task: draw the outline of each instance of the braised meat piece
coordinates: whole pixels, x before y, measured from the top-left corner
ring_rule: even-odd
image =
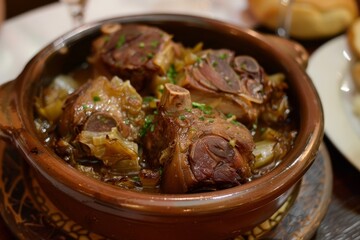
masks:
[[[255,122],[260,113],[259,104],[263,103],[265,97],[263,88],[264,80],[264,74],[263,70],[256,61],[256,60],[248,56],[240,56],[234,57],[234,52],[224,49],[219,50],[207,50],[199,53],[199,60],[195,63],[185,68],[185,76],[179,84],[190,91],[193,101],[204,103],[218,109],[224,113],[233,113],[242,123],[250,124]]]
[[[204,104],[192,102],[188,90],[173,84],[166,84],[163,95],[160,101],[157,114],[155,114],[153,122],[153,129],[149,130],[144,138],[144,149],[150,165],[163,168],[161,187],[162,192],[169,193],[182,193],[215,190],[239,185],[248,181],[252,174],[251,167],[253,160],[252,152],[254,147],[253,139],[248,129],[240,123],[227,118],[219,112]]]
[[[116,75],[125,80],[129,79],[136,90],[140,91],[149,86],[155,74],[160,75],[164,75],[168,69],[174,56],[173,43],[169,34],[155,27],[140,25],[129,24],[127,25],[116,25],[111,27],[112,31],[105,31],[105,34],[98,39],[94,44],[94,53],[91,60],[95,67],[97,74],[108,76]]]
[[[142,109],[142,98],[130,84],[128,80],[124,82],[115,76],[111,81],[104,77],[98,77],[97,79],[90,81],[83,85],[67,98],[63,107],[63,113],[58,123],[58,132],[61,137],[57,144],[57,148],[61,155],[66,155],[73,156],[77,159],[89,159],[93,158],[101,161],[115,172],[125,172],[139,170],[138,159],[138,147],[137,143],[138,139],[139,131],[143,124],[144,120],[144,113]]]
[[[101,27],[100,32],[95,39],[88,39],[92,44],[92,50],[83,62],[68,72],[62,72],[48,85],[40,88],[35,100],[34,122],[40,138],[63,159],[73,167],[88,176],[119,187],[136,191],[158,193],[189,193],[211,191],[233,187],[261,177],[276,167],[284,158],[294,145],[298,129],[297,116],[293,113],[287,89],[286,74],[281,72],[269,74],[249,55],[236,55],[235,51],[224,48],[216,49],[204,48],[208,42],[199,42],[192,47],[173,41],[172,35],[156,27],[138,24],[105,23]]]

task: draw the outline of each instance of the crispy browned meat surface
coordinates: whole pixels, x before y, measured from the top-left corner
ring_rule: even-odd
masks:
[[[205,103],[217,109],[226,114],[230,113],[235,115],[241,122],[251,124],[256,121],[260,113],[259,104],[263,103],[266,97],[263,86],[265,76],[263,70],[253,58],[246,56],[235,56],[232,51],[224,49],[218,50],[207,50],[199,53],[199,59],[195,64],[188,66],[185,70],[185,78],[179,83],[190,91],[193,101]]]
[[[169,66],[174,54],[173,45],[174,44],[171,40],[171,36],[165,32],[157,28],[144,25],[120,25],[118,30],[104,35],[95,42],[93,58],[95,65],[95,69],[99,75],[111,76],[115,75],[125,80],[130,80],[131,84],[139,91],[150,85],[154,74],[163,75]]]
[[[58,145],[58,150],[63,154],[71,154],[80,159],[86,157],[95,158],[102,161],[106,166],[110,166],[115,171],[123,171],[124,167],[124,163],[138,169],[138,148],[137,143],[139,131],[143,124],[144,114],[142,110],[142,98],[128,82],[124,82],[118,78],[114,78],[110,81],[104,77],[100,77],[94,80],[89,81],[72,94],[68,98],[63,107],[64,110],[58,124],[58,132],[62,137]]]
[[[188,90],[172,84],[166,84],[163,96],[160,101],[159,110],[153,122],[154,126],[153,131],[149,131],[144,138],[144,144],[151,166],[163,166],[163,174],[161,186],[163,192],[172,193],[183,193],[219,189],[239,185],[246,182],[251,175],[251,166],[253,158],[252,151],[254,147],[254,143],[251,135],[248,129],[243,125],[238,122],[229,121],[226,117],[214,109],[208,108],[204,105],[197,105],[191,102],[190,94]]]

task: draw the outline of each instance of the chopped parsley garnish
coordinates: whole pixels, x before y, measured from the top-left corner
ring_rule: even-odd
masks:
[[[149,103],[150,102],[155,101],[158,99],[152,96],[146,96],[144,97],[143,98],[143,102]]]
[[[146,62],[148,60],[145,56],[141,56],[140,60],[142,61],[140,62]]]
[[[154,56],[154,54],[152,53],[148,53],[147,56],[148,59],[152,59]]]
[[[184,120],[187,118],[183,115],[181,115],[180,114],[179,119],[183,121]]]
[[[93,100],[94,102],[98,102],[102,99],[100,97],[96,95],[97,96],[93,96]]]
[[[103,39],[105,43],[109,41],[110,37],[107,35],[108,36],[104,36]]]
[[[235,120],[232,120],[231,123],[238,126],[242,124],[241,123]]]
[[[211,114],[212,112],[212,107],[203,103],[193,102],[192,101],[192,106],[195,108],[197,108],[201,110],[202,112],[203,110],[203,113],[207,114]]]
[[[140,181],[140,177],[138,176],[132,176],[132,180],[136,182],[139,182]]]
[[[121,35],[118,40],[116,44],[116,48],[121,48],[124,44],[126,40],[125,35]]]
[[[153,42],[152,40],[150,44],[152,48],[156,48],[159,44],[159,41],[157,40],[153,40]]]
[[[234,115],[235,114],[229,113],[227,115],[226,113],[226,118],[232,118]]]
[[[142,128],[141,128],[139,132],[140,136],[141,137],[145,136],[148,131],[150,130],[152,133],[154,130],[155,126],[153,122],[154,118],[154,115],[150,114],[145,117],[145,122]]]
[[[214,121],[214,119],[210,118],[208,120],[209,123],[213,123]]]
[[[164,85],[162,84],[160,84],[158,88],[158,92],[162,94],[164,91]]]
[[[196,63],[200,64],[203,60],[201,57],[197,57],[196,59]]]
[[[170,83],[175,84],[176,84],[176,80],[177,72],[175,68],[174,64],[171,64],[167,72],[167,78],[169,79]]]
[[[224,53],[220,55],[219,58],[223,60],[224,60],[228,58],[228,54]]]
[[[145,46],[144,42],[140,42],[139,45],[140,48],[144,48]]]

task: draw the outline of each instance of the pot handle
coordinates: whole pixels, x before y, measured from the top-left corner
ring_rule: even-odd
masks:
[[[309,58],[309,54],[305,48],[299,43],[293,40],[288,39],[277,36],[276,35],[266,34],[265,37],[282,51],[290,56],[295,59],[295,60],[299,65],[305,69],[307,68]]]
[[[15,93],[14,89],[15,81],[10,81],[0,86],[0,139],[11,140],[15,135],[21,127],[20,121],[18,115],[15,102]]]

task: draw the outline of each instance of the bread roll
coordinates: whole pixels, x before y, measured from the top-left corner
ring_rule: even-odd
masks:
[[[357,18],[350,26],[348,29],[347,34],[347,39],[351,50],[355,58],[358,60],[360,59],[360,18]]]
[[[356,61],[352,66],[351,64],[351,73],[355,87],[356,87],[357,91],[360,91],[360,61]]]
[[[355,0],[294,0],[292,7],[292,14],[290,36],[300,39],[310,39],[330,37],[345,31],[358,15],[358,8]],[[251,12],[259,23],[275,31],[278,26],[284,7],[280,4],[280,0],[249,0],[249,7]]]

